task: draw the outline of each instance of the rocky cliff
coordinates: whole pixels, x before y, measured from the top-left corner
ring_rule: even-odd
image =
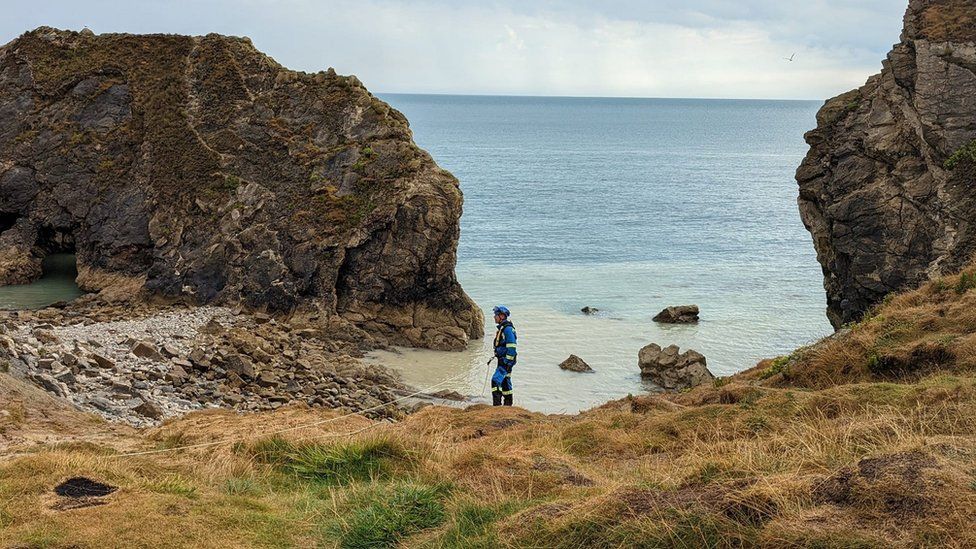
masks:
[[[889,53],[881,71],[860,88],[827,101],[817,116],[818,127],[805,136],[811,149],[796,174],[800,189],[799,206],[803,221],[812,235],[824,274],[830,320],[836,326],[855,320],[888,293],[954,271],[966,263],[976,248],[976,90],[976,3],[971,0],[910,0],[900,41]]]
[[[23,283],[39,276],[42,257],[56,251],[75,251],[82,285],[85,289],[137,288],[142,295],[172,297],[199,303],[236,303],[277,313],[309,308],[333,319],[344,319],[389,343],[456,350],[483,333],[482,314],[459,286],[454,273],[462,198],[456,179],[416,146],[404,116],[370,94],[355,77],[326,72],[308,74],[287,70],[256,50],[247,39],[220,36],[98,35],[37,28],[0,49],[0,284]]]

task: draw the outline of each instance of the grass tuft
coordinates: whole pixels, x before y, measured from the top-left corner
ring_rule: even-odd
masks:
[[[412,458],[401,445],[389,439],[380,439],[330,444],[304,443],[294,443],[281,438],[274,437],[257,442],[249,451],[260,462],[274,465],[284,471],[306,479],[333,484],[347,484],[354,481],[365,481],[390,477],[394,468],[399,465],[409,464]]]
[[[393,547],[402,540],[424,530],[440,526],[446,519],[444,500],[450,490],[444,485],[429,486],[410,483],[399,483],[388,488],[371,492],[352,514],[340,539],[340,546],[346,549],[370,549],[382,547]]]

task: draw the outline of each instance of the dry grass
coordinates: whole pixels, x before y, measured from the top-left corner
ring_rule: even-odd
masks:
[[[740,375],[741,379],[758,380],[767,385],[821,388],[847,383],[866,381],[885,381],[908,382],[936,372],[971,373],[976,367],[976,293],[972,290],[976,282],[976,267],[971,267],[962,273],[933,281],[916,290],[892,296],[850,329],[810,347],[798,350],[791,356],[762,362],[755,368]]]
[[[396,425],[381,425],[350,437],[332,436],[358,429],[363,419],[337,423],[276,439],[190,451],[121,458],[100,447],[50,447],[0,464],[0,545],[67,546],[344,546],[509,547],[730,546],[735,544],[844,546],[881,543],[897,546],[976,543],[967,525],[976,520],[973,472],[976,468],[976,379],[939,376],[910,384],[864,383],[813,391],[747,386],[738,381],[682,395],[667,411],[647,404],[648,398],[627,399],[575,417],[545,416],[518,409],[465,409],[429,408]],[[314,411],[291,409],[263,415],[197,414],[168,424],[144,438],[147,448],[169,440],[190,443],[290,426],[317,417]],[[88,476],[120,487],[105,506],[59,511],[53,486],[71,476]],[[297,472],[280,459],[267,459],[269,448],[279,457],[300,447],[327,455],[326,478]],[[373,469],[361,467],[370,448],[381,448],[391,460]]]
[[[976,546],[976,377],[973,373],[976,324],[975,276],[947,278],[889,300],[849,332],[710,386],[670,397],[650,396],[624,399],[576,416],[547,416],[515,408],[428,408],[397,424],[373,424],[361,417],[347,418],[269,438],[265,433],[332,417],[333,412],[291,408],[267,414],[196,413],[150,432],[77,443],[47,444],[0,461],[0,546],[63,547],[183,546],[328,547],[775,547]],[[86,476],[120,487],[103,506],[70,509],[51,492],[54,485],[73,476]],[[240,443],[122,458],[114,448],[155,449],[229,438]],[[83,421],[64,421],[75,430],[96,429]]]
[[[973,16],[971,2],[967,0],[933,0],[922,11],[920,21],[920,29],[923,37],[933,41],[942,42],[942,41],[961,42],[976,40],[976,20]]]

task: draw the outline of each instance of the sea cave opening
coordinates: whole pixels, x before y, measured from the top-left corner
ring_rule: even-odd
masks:
[[[43,227],[38,232],[34,254],[42,258],[41,277],[27,284],[12,285],[0,287],[0,309],[16,310],[44,308],[53,304],[72,301],[83,294],[77,283],[78,272],[75,239],[72,231]],[[12,223],[16,221],[16,217],[11,218],[0,214],[0,228],[4,222]]]

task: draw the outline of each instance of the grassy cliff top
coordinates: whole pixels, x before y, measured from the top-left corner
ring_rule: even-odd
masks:
[[[274,431],[334,417],[335,413],[292,408],[267,414],[197,413],[124,438],[64,442],[53,427],[48,442],[20,449],[0,462],[0,544],[36,546],[208,546],[467,547],[863,547],[970,546],[976,543],[976,452],[976,376],[971,368],[976,277],[967,272],[891,298],[869,318],[840,335],[784,359],[766,361],[753,370],[679,395],[631,397],[576,416],[547,416],[514,408],[426,409],[397,424],[379,424],[356,416],[271,436]],[[102,505],[64,510],[73,503],[51,493],[56,484],[80,475],[119,487]],[[210,447],[120,458],[119,451],[170,448],[230,438],[235,442]],[[0,432],[26,428],[8,413],[0,417]]]

